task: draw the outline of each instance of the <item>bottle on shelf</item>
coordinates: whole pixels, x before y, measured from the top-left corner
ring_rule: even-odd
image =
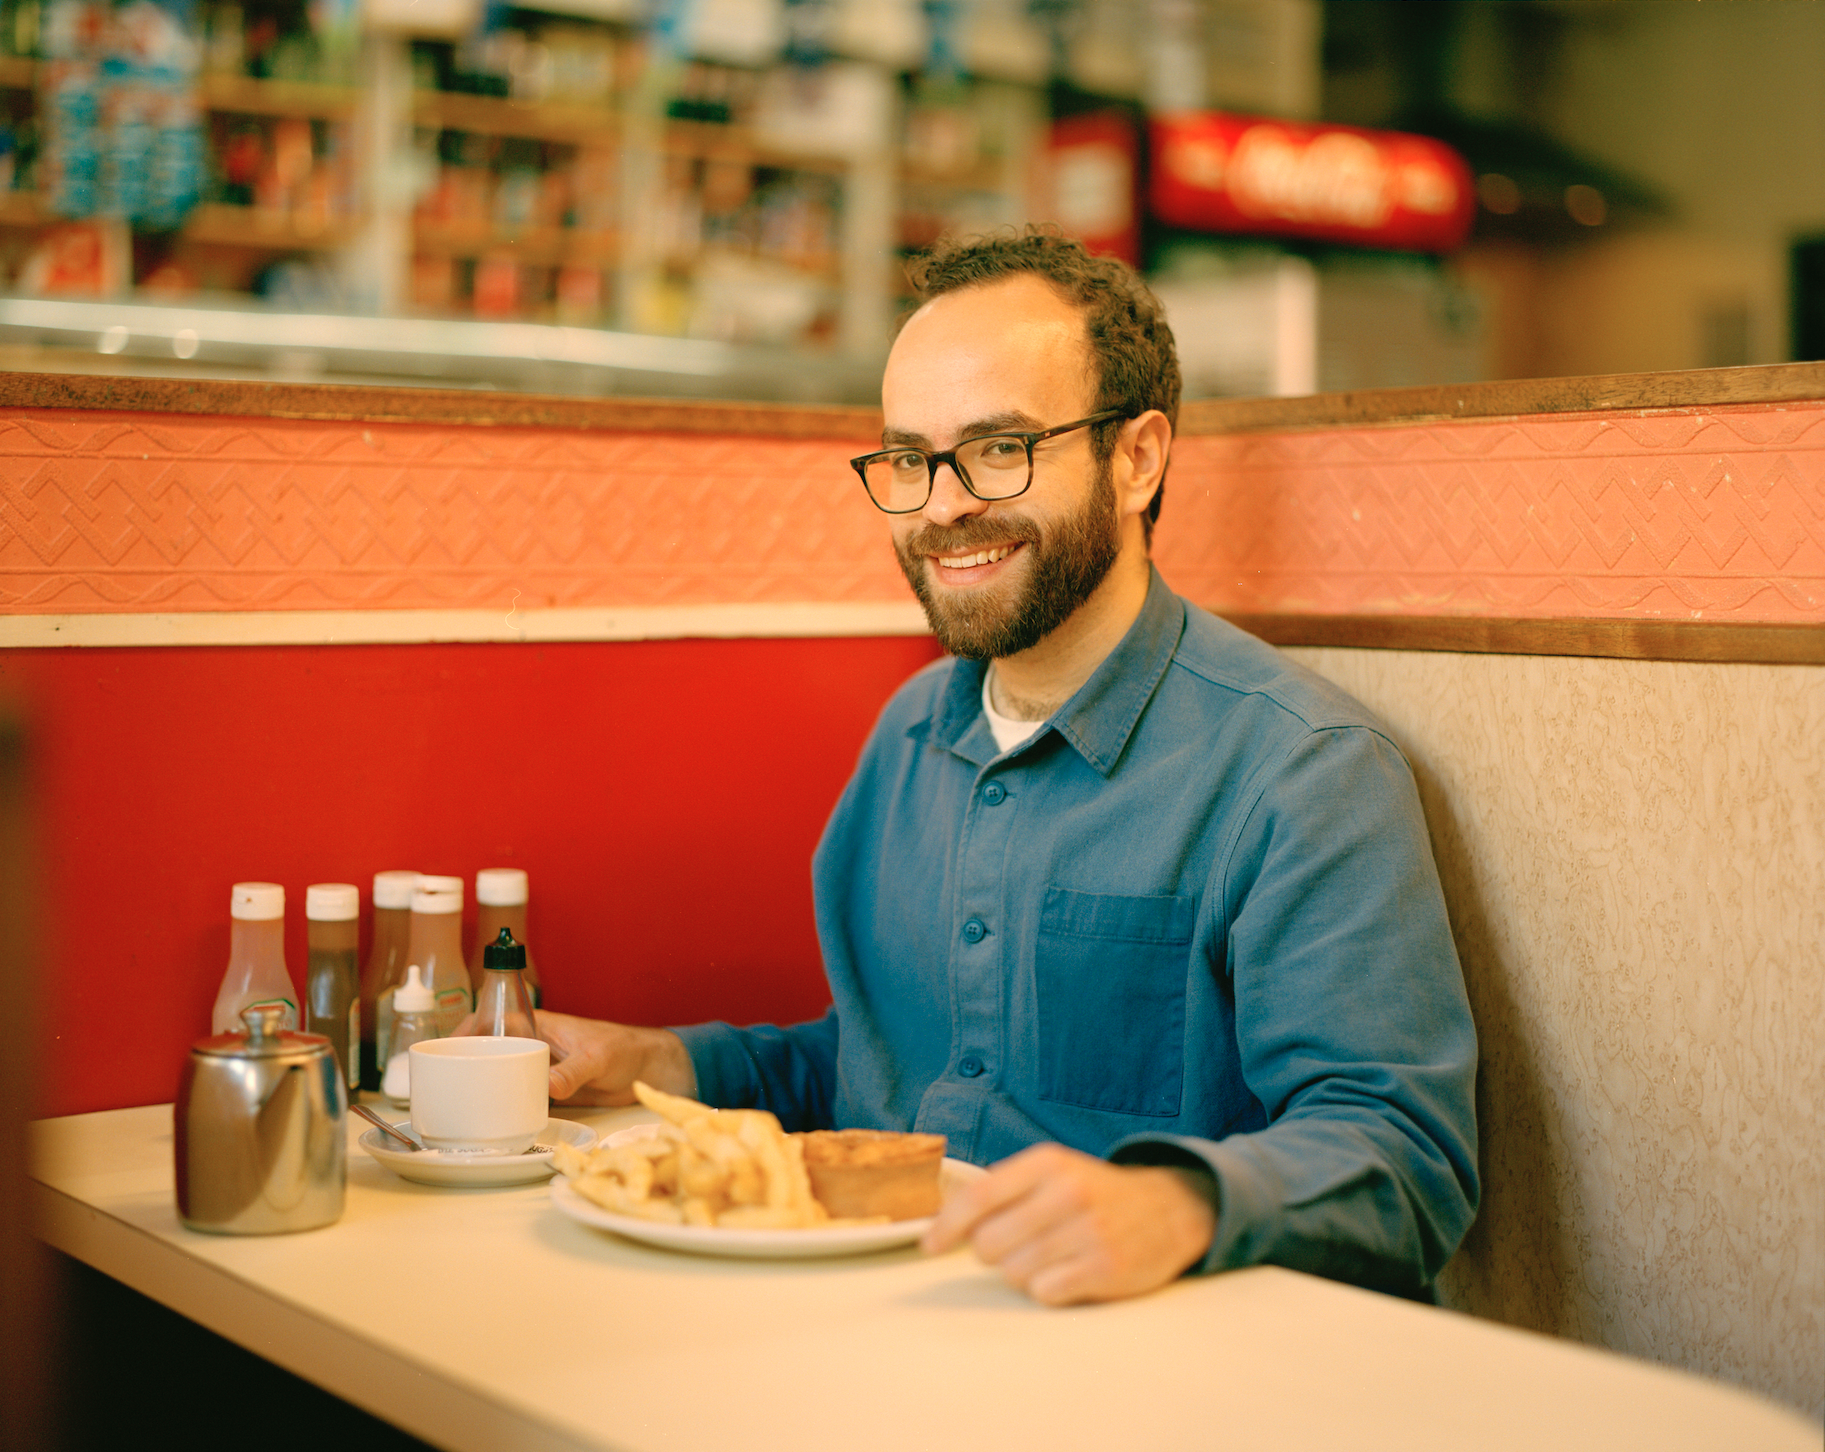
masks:
[[[361,1034],[361,1008],[357,947],[359,891],[353,884],[317,884],[308,886],[306,904],[308,955],[305,1001],[307,1031],[329,1038],[350,1091],[358,1089]]]
[[[527,907],[529,895],[529,875],[522,869],[495,868],[481,870],[476,874],[477,934],[468,964],[471,980],[478,996],[482,986],[486,951],[495,941],[502,929],[510,930],[514,941],[525,953],[523,981],[535,1009],[542,1006],[542,990],[532,953],[527,944]]]
[[[516,941],[510,929],[502,926],[495,940],[485,946],[482,953],[484,973],[477,991],[474,1030],[478,1035],[538,1038],[534,1008],[525,979],[527,955],[524,945]]]
[[[408,961],[421,967],[422,982],[434,997],[440,1034],[449,1034],[467,1017],[473,1005],[471,983],[461,946],[461,915],[464,883],[461,877],[426,875],[419,877],[412,896]]]
[[[406,979],[394,992],[395,1020],[390,1054],[382,1079],[382,1093],[396,1105],[408,1105],[410,1101],[410,1049],[413,1044],[443,1037],[434,996],[421,979],[418,964],[409,964]]]
[[[278,1027],[295,1031],[299,1026],[297,995],[285,965],[283,941],[284,890],[281,885],[262,882],[235,883],[231,896],[231,956],[212,1014],[212,1034],[243,1031],[242,1010],[259,1005],[282,1006],[285,1014]]]
[[[408,959],[411,895],[420,874],[410,870],[386,870],[375,874],[373,881],[374,924],[370,951],[363,974],[361,992],[362,1088],[378,1090],[381,1074],[388,1060],[387,1050],[393,1017],[393,992],[404,979]]]

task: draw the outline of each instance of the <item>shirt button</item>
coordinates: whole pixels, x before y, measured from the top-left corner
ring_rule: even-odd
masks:
[[[967,941],[973,944],[981,941],[987,934],[986,926],[978,919],[972,918],[966,922],[963,928],[963,935]]]
[[[958,1062],[958,1071],[962,1076],[972,1078],[980,1076],[984,1071],[984,1066],[980,1059],[973,1056],[966,1056]]]
[[[982,796],[985,803],[992,806],[1000,804],[1006,797],[1007,793],[1005,787],[998,782],[990,782],[983,790]]]

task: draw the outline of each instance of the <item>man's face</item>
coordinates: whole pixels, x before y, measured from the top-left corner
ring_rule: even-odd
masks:
[[[898,559],[941,644],[952,654],[979,659],[1006,657],[1030,648],[1073,614],[1101,584],[1120,551],[1111,469],[1095,463],[1088,429],[1036,445],[1032,487],[1014,500],[990,503],[972,497],[948,466],[940,468],[924,510],[892,519]],[[989,433],[1040,431],[1093,413],[1094,385],[1081,315],[1035,277],[1017,277],[940,296],[908,322],[893,350],[883,382],[884,442],[948,451],[967,438]]]

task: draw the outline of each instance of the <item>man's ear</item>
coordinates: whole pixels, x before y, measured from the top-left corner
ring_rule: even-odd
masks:
[[[1171,424],[1160,410],[1149,410],[1123,425],[1119,434],[1115,453],[1113,482],[1117,498],[1118,517],[1143,514],[1160,487],[1169,457],[1172,438]]]

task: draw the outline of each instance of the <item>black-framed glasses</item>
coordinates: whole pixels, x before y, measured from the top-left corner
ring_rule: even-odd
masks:
[[[938,466],[949,465],[970,495],[989,503],[1019,496],[1031,486],[1033,474],[1033,447],[1038,442],[1123,416],[1122,410],[1106,410],[1088,417],[1041,431],[1022,433],[993,433],[965,440],[951,451],[936,452],[903,445],[851,459],[874,506],[890,514],[909,514],[923,509],[930,496]]]

